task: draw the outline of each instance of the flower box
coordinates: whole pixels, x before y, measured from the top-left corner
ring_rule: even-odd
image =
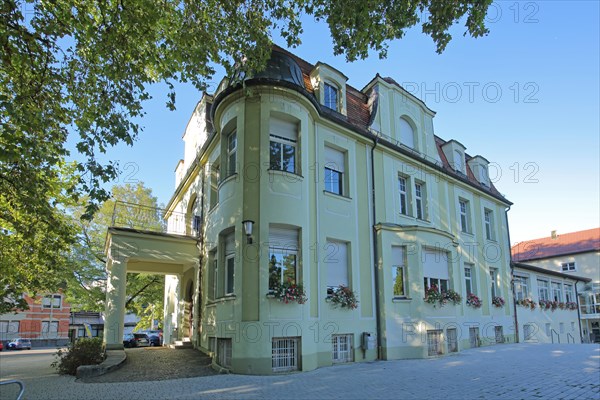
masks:
[[[334,308],[339,306],[339,307],[348,309],[352,310],[358,308],[358,301],[354,292],[350,288],[343,285],[341,285],[332,290],[330,294],[327,296],[326,301],[330,303]]]

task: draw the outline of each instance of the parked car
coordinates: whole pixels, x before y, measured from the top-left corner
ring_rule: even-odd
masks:
[[[30,339],[22,338],[16,338],[9,342],[7,348],[13,350],[31,349],[31,343]]]
[[[125,348],[128,348],[137,347],[137,341],[134,335],[132,334],[124,334],[123,339],[123,344]]]
[[[2,351],[4,346],[3,345],[2,341],[0,341],[0,351]]]
[[[137,346],[150,346],[150,340],[148,335],[144,333],[136,333],[132,334],[134,335],[136,342]]]
[[[161,346],[162,344],[162,330],[141,330],[143,331],[138,331],[138,333],[144,333],[149,336],[148,337],[150,342],[150,346]]]
[[[161,340],[162,342],[162,338],[157,334],[152,334],[148,335],[150,343],[150,346],[160,346],[162,345]]]

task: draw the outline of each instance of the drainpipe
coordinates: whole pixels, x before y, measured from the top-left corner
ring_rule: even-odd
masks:
[[[583,343],[584,343],[583,339],[583,335],[581,322],[580,307],[579,298],[578,294],[577,285],[579,281],[576,280],[575,283],[575,291],[578,316],[578,322],[580,334],[580,342]]]
[[[509,248],[509,262],[511,273],[511,288],[513,300],[513,307],[515,330],[515,342],[518,343],[520,342],[519,337],[519,329],[517,311],[517,306],[515,289],[514,284],[514,269],[512,259],[512,254],[511,247],[509,226],[508,217],[508,213],[511,207],[509,206],[505,211],[505,216],[507,231],[508,240]]]
[[[205,169],[202,167],[201,172],[200,202],[201,218],[199,232],[198,234],[197,247],[199,251],[198,260],[199,264],[198,273],[198,285],[197,304],[198,310],[197,314],[198,316],[197,327],[195,327],[195,332],[197,329],[196,347],[200,347],[201,340],[202,312],[202,305],[203,269],[203,258],[204,238],[203,234],[204,222],[204,215],[205,217],[204,208],[205,174]],[[193,315],[192,320],[193,322]]]
[[[373,141],[373,145],[371,149],[371,170],[372,198],[373,238],[374,275],[375,295],[376,321],[377,349],[377,359],[381,359],[382,353],[381,321],[381,317],[380,313],[381,307],[381,297],[379,293],[379,288],[380,284],[379,280],[378,261],[378,252],[377,250],[378,246],[376,224],[376,200],[375,183],[374,160],[374,151],[380,138],[377,135]]]

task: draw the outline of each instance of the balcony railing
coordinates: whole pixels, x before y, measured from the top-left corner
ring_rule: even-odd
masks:
[[[113,227],[127,228],[151,232],[175,234],[198,237],[201,230],[201,220],[199,216],[177,212],[170,212],[164,209],[137,204],[120,201],[116,201],[114,208],[111,225]]]

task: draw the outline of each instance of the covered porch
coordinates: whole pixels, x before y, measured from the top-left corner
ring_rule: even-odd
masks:
[[[107,349],[123,349],[123,338],[126,298],[127,273],[140,273],[165,275],[165,289],[163,335],[164,343],[168,344],[184,337],[195,338],[199,319],[199,309],[198,305],[199,293],[198,269],[199,261],[198,239],[196,235],[186,234],[187,229],[182,229],[183,233],[161,232],[162,225],[157,225],[150,230],[137,227],[112,226],[108,228],[105,249],[107,256],[107,268],[108,276],[106,292],[104,343]]]

